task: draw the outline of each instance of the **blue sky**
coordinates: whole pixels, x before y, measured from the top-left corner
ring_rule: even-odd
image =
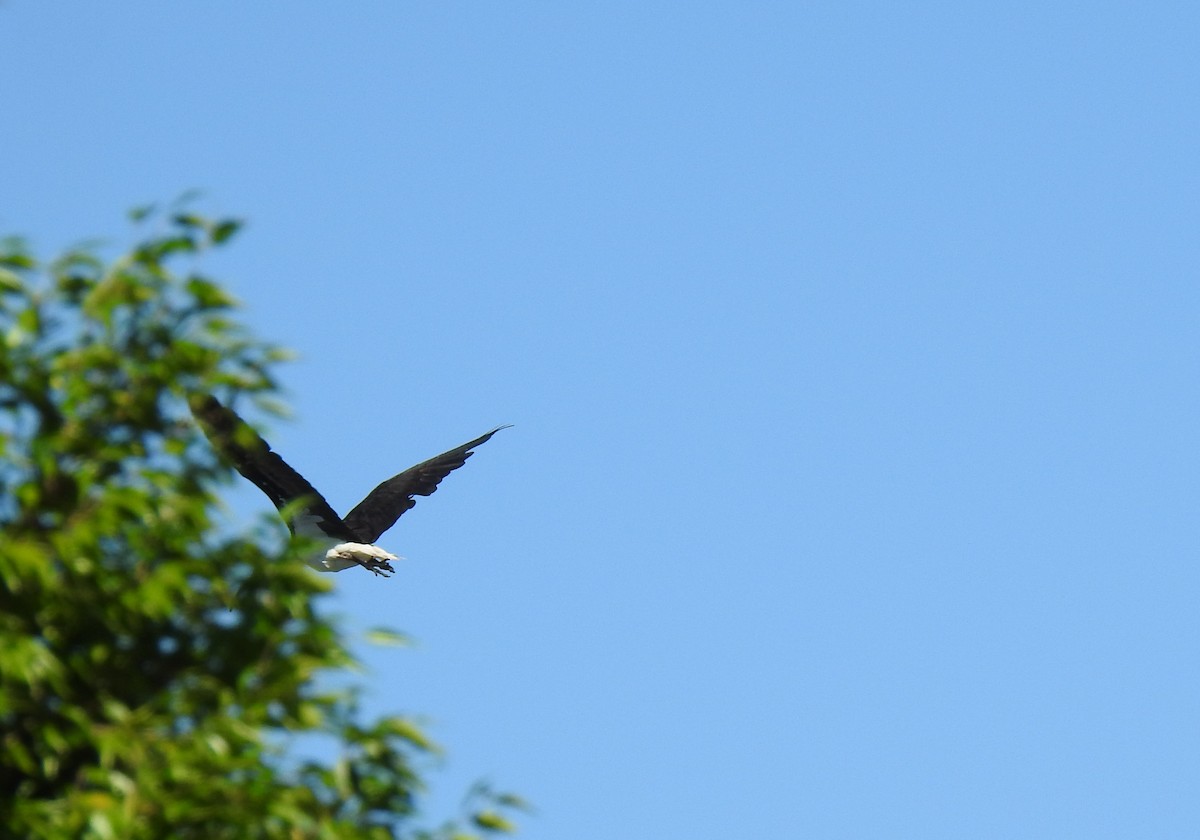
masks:
[[[200,209],[248,219],[237,244],[205,265],[242,299],[252,328],[301,354],[283,373],[296,421],[271,427],[274,445],[343,510],[389,474],[503,423],[512,423],[381,541],[409,559],[391,581],[343,572],[333,604],[354,628],[395,625],[417,638],[415,650],[359,648],[370,664],[370,710],[422,714],[449,755],[434,776],[433,817],[455,808],[457,792],[481,776],[536,803],[522,837],[1114,838],[1195,836],[1200,826],[1200,565],[1197,561],[1200,210],[1199,7],[1188,3],[444,3],[10,2],[0,5],[0,231],[25,233],[46,253],[91,235],[128,243],[127,208],[200,188]],[[230,492],[235,511],[249,518],[269,505],[252,488]]]

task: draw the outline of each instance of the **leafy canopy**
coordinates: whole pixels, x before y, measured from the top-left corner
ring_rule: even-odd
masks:
[[[216,393],[226,400],[250,397],[267,404],[277,388],[271,369],[287,354],[252,337],[233,316],[234,301],[216,282],[195,271],[201,253],[229,241],[240,223],[181,213],[166,219],[138,210],[134,220],[159,227],[128,253],[108,262],[89,249],[75,249],[48,263],[39,262],[20,239],[0,241],[0,822],[15,836],[58,838],[463,838],[512,829],[507,815],[521,800],[483,790],[468,801],[467,818],[427,830],[418,823],[419,768],[436,750],[419,727],[402,716],[363,721],[356,688],[329,689],[316,676],[356,665],[337,627],[313,608],[330,586],[296,559],[301,548],[283,543],[269,527],[234,537],[215,530],[217,485],[232,478],[194,426],[186,407],[188,394]],[[339,757],[326,761],[296,756],[289,748],[304,733],[333,740]]]

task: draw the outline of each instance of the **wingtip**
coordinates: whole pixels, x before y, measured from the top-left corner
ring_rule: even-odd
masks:
[[[491,430],[471,444],[472,448],[490,440],[490,438],[500,431],[513,427],[513,424],[504,424]]]

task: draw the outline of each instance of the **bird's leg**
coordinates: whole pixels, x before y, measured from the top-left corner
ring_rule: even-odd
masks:
[[[365,567],[375,575],[387,577],[394,573],[394,569],[391,565],[389,561],[376,558],[369,558],[362,562]]]

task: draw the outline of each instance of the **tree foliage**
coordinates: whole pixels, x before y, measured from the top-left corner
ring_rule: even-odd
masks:
[[[0,822],[12,836],[59,838],[424,838],[469,837],[511,828],[505,812],[522,805],[515,797],[482,794],[464,821],[424,829],[417,810],[422,768],[436,750],[419,727],[402,716],[363,721],[356,688],[330,689],[319,675],[356,666],[337,627],[313,608],[330,586],[296,559],[298,550],[269,528],[234,536],[216,530],[216,487],[231,476],[198,432],[186,409],[188,394],[216,392],[224,400],[269,400],[277,386],[271,370],[286,354],[250,336],[233,315],[234,302],[218,283],[195,271],[202,253],[231,239],[239,222],[181,214],[165,219],[140,211],[137,220],[159,226],[127,254],[108,262],[89,249],[76,249],[48,263],[39,262],[19,239],[0,242]],[[337,744],[337,757],[324,761],[294,755],[298,735],[318,735]]]

